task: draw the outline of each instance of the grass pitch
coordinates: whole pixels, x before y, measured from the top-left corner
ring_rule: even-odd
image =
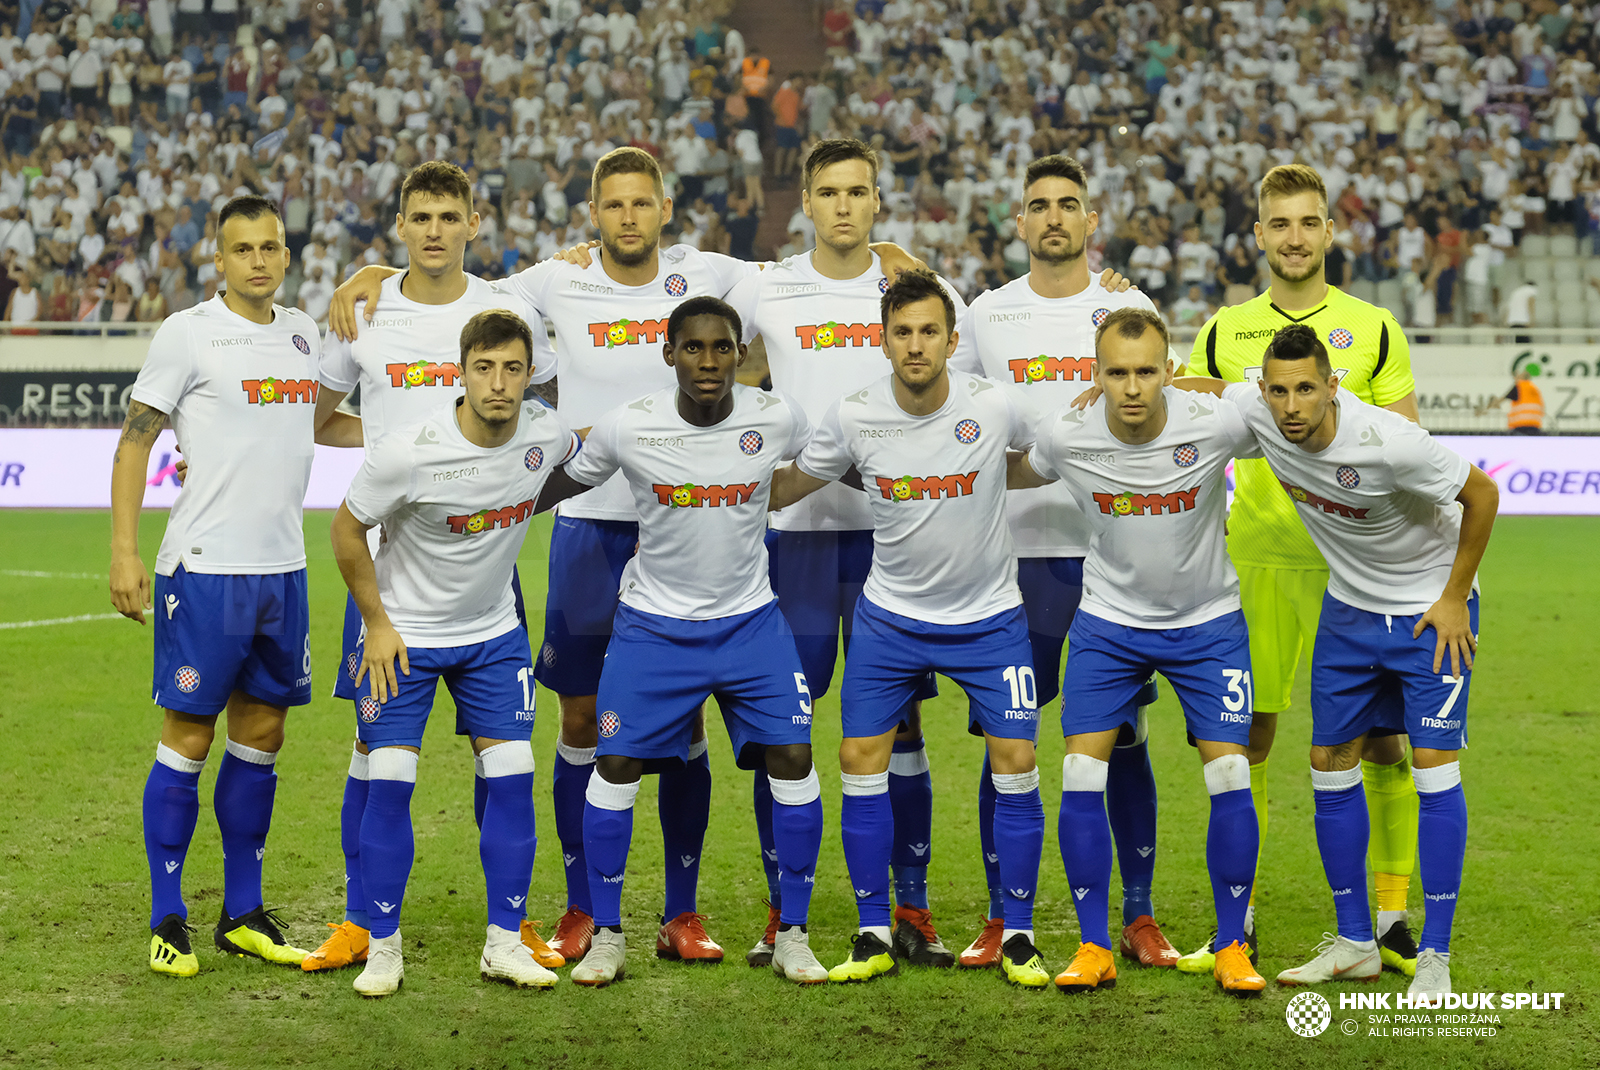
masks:
[[[185,885],[203,973],[184,982],[146,970],[148,895],[139,803],[159,725],[148,699],[151,632],[119,619],[0,629],[0,971],[0,1066],[232,1067],[871,1066],[1279,1066],[1288,1058],[1320,1066],[1577,1068],[1600,1062],[1595,996],[1600,929],[1593,903],[1600,856],[1595,634],[1600,634],[1600,521],[1583,518],[1502,518],[1483,569],[1482,641],[1464,770],[1472,826],[1453,954],[1456,991],[1565,992],[1561,1011],[1498,1010],[1494,1037],[1399,1036],[1373,1013],[1338,1010],[1338,991],[1404,992],[1405,980],[1388,973],[1377,986],[1326,986],[1334,1024],[1313,1040],[1285,1026],[1285,989],[1248,1003],[1221,998],[1210,979],[1125,968],[1116,990],[1077,998],[1009,990],[994,973],[912,971],[868,985],[797,990],[741,962],[766,920],[748,777],[734,768],[724,737],[713,727],[714,802],[699,904],[730,957],[715,969],[657,962],[650,951],[662,894],[662,857],[653,788],[641,793],[624,907],[630,943],[629,980],[602,991],[515,992],[477,979],[485,911],[472,817],[470,750],[451,736],[450,698],[441,688],[413,805],[418,851],[405,909],[407,987],[394,999],[364,1003],[349,989],[353,971],[312,975],[219,955],[209,940],[221,899],[221,853],[208,799],[218,760],[209,761]],[[344,904],[337,815],[354,723],[349,708],[328,698],[345,595],[329,551],[327,513],[306,517],[317,699],[291,715],[266,870],[267,903],[283,908],[292,940],[313,947]],[[1306,751],[1310,728],[1303,680],[1271,761],[1272,807],[1257,895],[1265,976],[1307,959],[1334,914],[1315,849]],[[0,512],[0,624],[110,613],[105,584],[109,517],[93,512]],[[945,942],[958,950],[975,935],[986,906],[975,824],[979,745],[967,733],[961,692],[947,681],[925,714],[937,806],[930,897]],[[1166,933],[1185,951],[1206,937],[1211,911],[1202,847],[1208,799],[1169,689],[1164,688],[1151,739],[1162,804],[1155,900]],[[812,944],[829,966],[844,957],[855,916],[838,836],[837,684],[818,704],[814,739],[828,817],[812,923]],[[556,723],[554,696],[544,693],[535,734],[540,852],[530,896],[533,916],[553,925],[565,902],[548,793]],[[1076,945],[1074,913],[1051,833],[1038,896],[1037,941],[1052,969],[1062,968]],[[531,532],[521,563],[531,615],[541,614],[548,521]],[[1049,829],[1054,830],[1060,745],[1040,748]],[[141,539],[148,562],[158,546],[166,515],[147,513]],[[1411,907],[1420,922],[1421,881],[1413,880]]]

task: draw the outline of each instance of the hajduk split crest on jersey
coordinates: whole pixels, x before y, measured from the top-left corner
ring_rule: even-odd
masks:
[[[320,349],[315,323],[305,312],[273,305],[273,322],[261,325],[232,311],[220,292],[212,299],[166,318],[152,339],[149,353],[129,394],[132,399],[167,413],[190,466],[173,507],[156,560],[156,573],[171,577],[180,563],[190,573],[269,574],[302,570],[306,563],[302,510],[312,463]]]
[[[509,291],[522,297],[553,326],[560,383],[558,409],[571,427],[592,426],[605,412],[638,398],[641,392],[676,386],[672,370],[663,360],[662,349],[671,312],[687,298],[705,295],[723,297],[740,279],[758,270],[758,265],[678,244],[660,251],[657,275],[639,287],[620,284],[607,274],[598,256],[586,269],[558,260],[546,260],[504,281]],[[561,515],[594,519],[635,521],[639,518],[624,480],[619,476],[602,486],[564,502],[557,508]]]
[[[741,316],[746,343],[762,337],[774,388],[792,397],[815,424],[843,394],[858,390],[882,377],[888,367],[882,348],[881,299],[888,282],[876,253],[868,270],[854,279],[832,279],[815,270],[810,252],[796,255],[742,281],[726,298]],[[869,530],[873,526],[871,510],[862,492],[834,482],[770,518],[777,530]],[[941,279],[956,308],[958,321],[966,306],[953,286]]]
[[[1110,310],[1130,307],[1156,311],[1148,296],[1135,289],[1120,293],[1105,289],[1096,275],[1084,291],[1067,298],[1044,298],[1031,288],[1028,275],[977,296],[959,325],[960,340],[951,364],[959,369],[1020,387],[1019,393],[1041,419],[1092,385],[1096,330]],[[1006,496],[1006,514],[1019,557],[1084,557],[1088,551],[1090,531],[1086,520],[1067,488],[1054,484],[1043,487],[1012,490]]]
[[[542,404],[525,402],[514,438],[501,446],[486,448],[470,443],[460,430],[456,409],[466,402],[436,398],[433,414],[419,424],[399,428],[372,443],[345,499],[350,512],[364,525],[383,525],[384,537],[374,562],[382,605],[405,643],[418,647],[457,647],[488,641],[518,626],[511,580],[513,566],[527,534],[537,498],[555,467],[572,459],[582,443],[555,412]],[[541,464],[527,463],[537,451]]]

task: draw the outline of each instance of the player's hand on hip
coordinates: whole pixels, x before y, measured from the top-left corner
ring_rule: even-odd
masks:
[[[1476,639],[1471,630],[1469,609],[1466,600],[1447,596],[1438,600],[1419,620],[1414,629],[1413,637],[1418,639],[1429,626],[1434,628],[1437,638],[1433,667],[1435,673],[1441,672],[1444,661],[1444,653],[1448,649],[1452,676],[1460,676],[1465,671],[1470,671],[1476,648]]]
[[[581,243],[556,253],[552,258],[583,268],[589,267],[593,261],[590,251],[601,243],[595,239],[587,242]]]
[[[1103,392],[1098,385],[1091,385],[1071,401],[1071,408],[1082,410],[1092,406],[1101,396]]]
[[[369,672],[371,676],[371,694],[380,703],[387,702],[390,697],[398,694],[398,676],[395,670],[397,662],[402,675],[409,675],[408,649],[393,626],[384,625],[369,629],[364,643],[362,662],[355,680],[358,689]]]
[[[1106,290],[1119,293],[1139,289],[1132,282],[1111,268],[1107,268],[1102,274],[1100,280],[1102,285]]]
[[[145,621],[144,610],[150,608],[151,590],[150,577],[142,561],[136,556],[113,558],[110,568],[109,585],[112,604],[119,613],[143,625]]]
[[[340,339],[347,342],[355,340],[357,333],[357,321],[355,307],[359,302],[366,301],[365,317],[369,322],[376,313],[382,282],[393,270],[382,270],[370,264],[336,289],[331,300],[328,313],[329,329]]]

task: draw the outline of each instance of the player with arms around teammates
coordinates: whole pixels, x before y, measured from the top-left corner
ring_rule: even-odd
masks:
[[[764,538],[774,468],[796,454],[811,434],[804,412],[784,395],[736,385],[735,370],[746,354],[738,314],[717,298],[697,297],[680,304],[667,320],[663,353],[677,386],[645,395],[600,417],[568,473],[578,481],[599,487],[621,473],[641,518],[638,552],[624,569],[616,621],[599,684],[598,759],[585,793],[584,836],[596,929],[589,952],[570,974],[576,984],[600,987],[625,976],[625,940],[621,925],[621,896],[640,776],[648,769],[680,765],[689,757],[697,713],[707,696],[716,696],[741,768],[764,765],[771,784],[773,831],[782,881],[782,913],[770,967],[781,977],[806,985],[829,978],[809,948],[806,926],[824,820],[810,746],[811,700],[791,632],[770,587]],[[664,795],[662,807],[684,805]]]
[[[356,448],[435,414],[446,400],[461,396],[463,371],[455,361],[440,359],[457,347],[462,329],[473,316],[488,309],[510,308],[528,323],[533,347],[532,382],[540,385],[553,379],[557,370],[542,320],[531,308],[498,285],[467,274],[463,268],[464,252],[479,227],[468,176],[454,164],[432,160],[414,169],[404,180],[395,227],[409,254],[408,270],[385,279],[382,286],[383,313],[356,325],[356,338],[346,343],[330,330],[324,342],[317,412],[319,440]],[[341,806],[340,836],[345,868],[346,914],[325,942],[301,963],[306,971],[343,967],[366,960],[370,921],[360,859],[360,828],[371,782],[365,743],[356,740]],[[340,664],[333,696],[354,703],[361,697],[354,678],[359,670],[364,621],[353,595],[346,604]],[[562,962],[527,924],[523,935],[545,966],[560,966]],[[359,387],[361,402],[360,419],[336,410],[345,397]],[[475,778],[475,812],[481,817],[487,784],[480,768]],[[521,590],[513,567],[512,590],[522,620]],[[378,530],[374,528],[369,545],[375,554]]]
[[[641,390],[670,388],[675,381],[659,355],[668,316],[686,297],[703,294],[721,297],[757,265],[683,246],[660,249],[660,233],[674,211],[655,158],[639,148],[621,147],[597,161],[591,183],[590,220],[600,234],[600,256],[583,266],[561,260],[543,261],[500,284],[553,326],[560,375],[557,411],[571,427],[591,426],[602,414],[639,396]],[[556,826],[565,865],[568,907],[548,945],[571,962],[585,955],[594,929],[582,832],[586,788],[593,771],[597,741],[595,696],[611,631],[621,574],[639,540],[638,513],[621,477],[561,505],[551,538],[544,635],[536,665],[537,680],[558,694],[562,716],[552,780]],[[664,918],[657,949],[666,957],[719,962],[724,952],[706,933],[696,906],[698,870],[709,813],[711,784],[702,723],[698,723],[690,762],[663,769],[660,777],[661,819],[666,865]],[[367,319],[388,315],[380,282],[395,269],[373,266],[364,269],[336,292],[329,328],[340,334],[353,330],[355,301],[365,299]]]
[[[1476,575],[1498,511],[1498,489],[1488,476],[1434,439],[1414,422],[1344,391],[1326,346],[1309,326],[1293,325],[1278,332],[1268,347],[1258,388],[1199,378],[1182,383],[1236,400],[1277,479],[1330,568],[1313,652],[1311,764],[1318,844],[1334,899],[1338,930],[1310,963],[1279,974],[1280,984],[1297,985],[1336,980],[1377,980],[1382,968],[1367,900],[1365,855],[1368,815],[1358,763],[1367,737],[1375,727],[1409,735],[1413,748],[1412,775],[1420,801],[1417,843],[1426,910],[1410,994],[1436,1001],[1450,992],[1450,942],[1468,831],[1458,752],[1466,745],[1469,687],[1478,629]]]
[[[150,449],[168,417],[190,464],[156,558],[153,699],[164,710],[160,744],[144,793],[143,822],[152,889],[150,968],[184,978],[198,973],[181,887],[182,870],[198,816],[200,774],[213,743],[217,716],[227,710],[225,749],[213,801],[224,852],[224,897],[213,940],[221,951],[297,966],[306,952],[289,945],[262,899],[262,862],[276,794],[275,760],[282,746],[288,707],[310,703],[311,666],[302,510],[314,452],[319,340],[316,325],[305,313],[273,304],[291,259],[277,207],[263,197],[243,195],[220,210],[215,263],[225,289],[211,300],[166,319],[158,330],[134,387],[113,466],[111,600],[117,611],[143,624],[152,584],[138,554],[137,531]]]
[[[376,998],[397,992],[404,978],[399,918],[415,848],[410,812],[423,735],[441,677],[456,701],[458,734],[469,736],[483,779],[480,850],[486,883],[489,925],[480,963],[481,977],[524,987],[550,987],[557,979],[520,940],[536,842],[532,796],[534,693],[527,635],[516,611],[511,572],[550,473],[577,454],[581,443],[550,408],[521,400],[533,374],[534,336],[521,316],[504,309],[477,313],[459,331],[459,369],[465,396],[448,400],[436,395],[433,415],[374,440],[333,522],[331,536],[336,559],[365,624],[354,683],[371,676],[370,691],[356,702],[358,734],[367,751],[368,793],[358,824],[360,879],[371,937],[366,967],[353,983],[359,994]],[[367,552],[367,533],[381,524],[384,536],[375,561]]]
[[[898,972],[899,962],[891,941],[889,893],[893,824],[888,772],[902,710],[926,674],[936,671],[953,678],[970,695],[971,715],[987,741],[998,800],[994,816],[995,842],[1005,888],[1003,970],[1009,982],[1041,988],[1050,980],[1033,942],[1032,906],[1045,827],[1034,754],[1038,715],[1026,624],[1004,510],[1007,447],[1025,449],[1032,441],[1032,417],[1011,388],[946,368],[956,343],[954,304],[935,275],[909,271],[888,287],[881,300],[883,347],[893,372],[832,404],[800,458],[779,474],[773,500],[786,506],[857,469],[871,503],[874,532],[872,566],[854,610],[852,645],[842,684],[842,837],[861,924],[849,958],[829,972],[835,981],[864,981]]]
[[[1088,207],[1087,177],[1080,162],[1058,154],[1034,159],[1026,169],[1023,202],[1016,223],[1029,248],[1030,270],[1025,276],[978,296],[962,321],[954,367],[1016,386],[1040,419],[1078,395],[1078,382],[1091,382],[1097,326],[1113,311],[1127,307],[1155,311],[1151,300],[1141,292],[1112,289],[1090,275],[1084,251],[1099,219]],[[1018,560],[1018,580],[1026,613],[1040,708],[1057,696],[1064,640],[1083,595],[1083,572],[1091,535],[1089,522],[1064,483],[1008,491],[1005,507]],[[1156,854],[1156,789],[1147,746],[1146,706],[1155,699],[1154,683],[1135,700],[1141,708],[1134,724],[1123,729],[1109,759],[1106,797],[1123,885],[1122,956],[1153,966],[1173,966],[1179,956],[1154,921],[1151,890]],[[990,906],[984,933],[959,958],[963,967],[999,964],[1003,891],[991,828],[996,795],[987,765],[979,781],[979,821]]]
[[[1418,413],[1407,341],[1393,315],[1327,284],[1324,255],[1334,239],[1325,186],[1315,169],[1292,163],[1272,168],[1259,184],[1256,237],[1271,270],[1269,291],[1243,304],[1222,309],[1203,328],[1189,357],[1187,374],[1241,382],[1259,378],[1266,345],[1282,327],[1305,323],[1328,345],[1344,391],[1416,422]],[[1228,525],[1228,552],[1238,571],[1242,608],[1249,626],[1255,693],[1250,749],[1251,785],[1263,840],[1267,829],[1266,770],[1279,715],[1288,708],[1299,659],[1314,645],[1320,609],[1329,578],[1327,561],[1295,516],[1296,508],[1263,459],[1250,459],[1236,466],[1237,490]],[[1416,947],[1407,923],[1406,902],[1417,842],[1417,799],[1401,736],[1378,725],[1365,739],[1361,765],[1372,825],[1369,855],[1378,897],[1380,950],[1384,965],[1409,975],[1415,971]],[[1212,973],[1214,948],[1210,942],[1178,961],[1180,971]],[[1253,950],[1257,942],[1253,905],[1247,916],[1246,930]]]
[[[1164,674],[1177,693],[1202,762],[1211,808],[1206,851],[1219,927],[1214,975],[1225,993],[1258,996],[1266,983],[1254,970],[1243,929],[1258,844],[1248,773],[1250,669],[1248,642],[1234,571],[1224,551],[1227,464],[1239,455],[1257,455],[1254,438],[1234,405],[1174,391],[1167,331],[1158,314],[1127,307],[1109,314],[1096,332],[1094,377],[1104,403],[1087,410],[1068,404],[1040,423],[1037,445],[1013,464],[1012,485],[1025,487],[1060,478],[1088,520],[1091,532],[1082,603],[1073,619],[1064,676],[1061,721],[1066,750],[1059,829],[1062,857],[1078,915],[1082,944],[1055,984],[1066,993],[1113,987],[1117,976],[1107,933],[1112,846],[1104,798],[1114,744],[1134,717],[1133,700],[1153,672]]]

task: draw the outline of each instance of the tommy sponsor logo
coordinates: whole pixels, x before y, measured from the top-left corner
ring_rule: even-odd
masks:
[[[1369,509],[1353,507],[1326,499],[1312,492],[1279,479],[1280,483],[1288,494],[1297,502],[1327,513],[1355,519],[1366,519]]]
[[[699,508],[705,506],[741,505],[748,503],[759,485],[759,481],[753,483],[703,486],[688,484],[676,486],[653,483],[652,488],[658,497],[659,504],[672,508]]]
[[[1174,514],[1194,509],[1200,485],[1186,490],[1167,493],[1143,494],[1124,492],[1115,494],[1098,492],[1092,495],[1102,514],[1118,516]]]
[[[667,318],[638,320],[623,318],[609,323],[590,323],[587,327],[595,348],[609,348],[641,342],[656,343],[664,339],[668,322]]]
[[[432,481],[436,483],[448,481],[466,477],[479,475],[479,470],[476,466],[439,471],[433,474]]]
[[[1092,358],[1052,357],[1042,354],[1033,358],[1018,358],[1007,362],[1016,383],[1025,384],[1060,380],[1071,381],[1078,380],[1087,382],[1092,380]]]
[[[964,474],[957,474],[935,477],[916,477],[904,476],[894,479],[883,477],[874,477],[883,499],[894,501],[921,500],[938,500],[941,496],[948,499],[972,494],[975,479],[979,473],[975,471]]]
[[[533,498],[517,504],[495,509],[484,509],[474,513],[447,517],[446,522],[452,534],[475,534],[498,527],[510,528],[527,520],[533,513],[536,503]]]
[[[311,403],[316,401],[319,385],[316,379],[286,380],[269,377],[262,379],[247,379],[240,382],[250,404],[262,405],[288,402]]]
[[[453,362],[437,363],[426,361],[417,361],[410,364],[394,363],[384,366],[393,387],[407,389],[426,386],[436,386],[453,387],[461,374],[459,365]]]
[[[857,347],[868,346],[877,347],[882,345],[882,327],[881,323],[863,324],[858,323],[844,324],[831,321],[822,324],[797,326],[794,333],[800,341],[802,350],[848,346]]]
[[[220,348],[236,346],[253,346],[253,339],[246,337],[241,337],[237,338],[221,338],[211,340],[211,348]]]
[[[774,295],[784,295],[814,293],[822,292],[821,284],[811,283],[803,284],[779,284],[774,287]]]

